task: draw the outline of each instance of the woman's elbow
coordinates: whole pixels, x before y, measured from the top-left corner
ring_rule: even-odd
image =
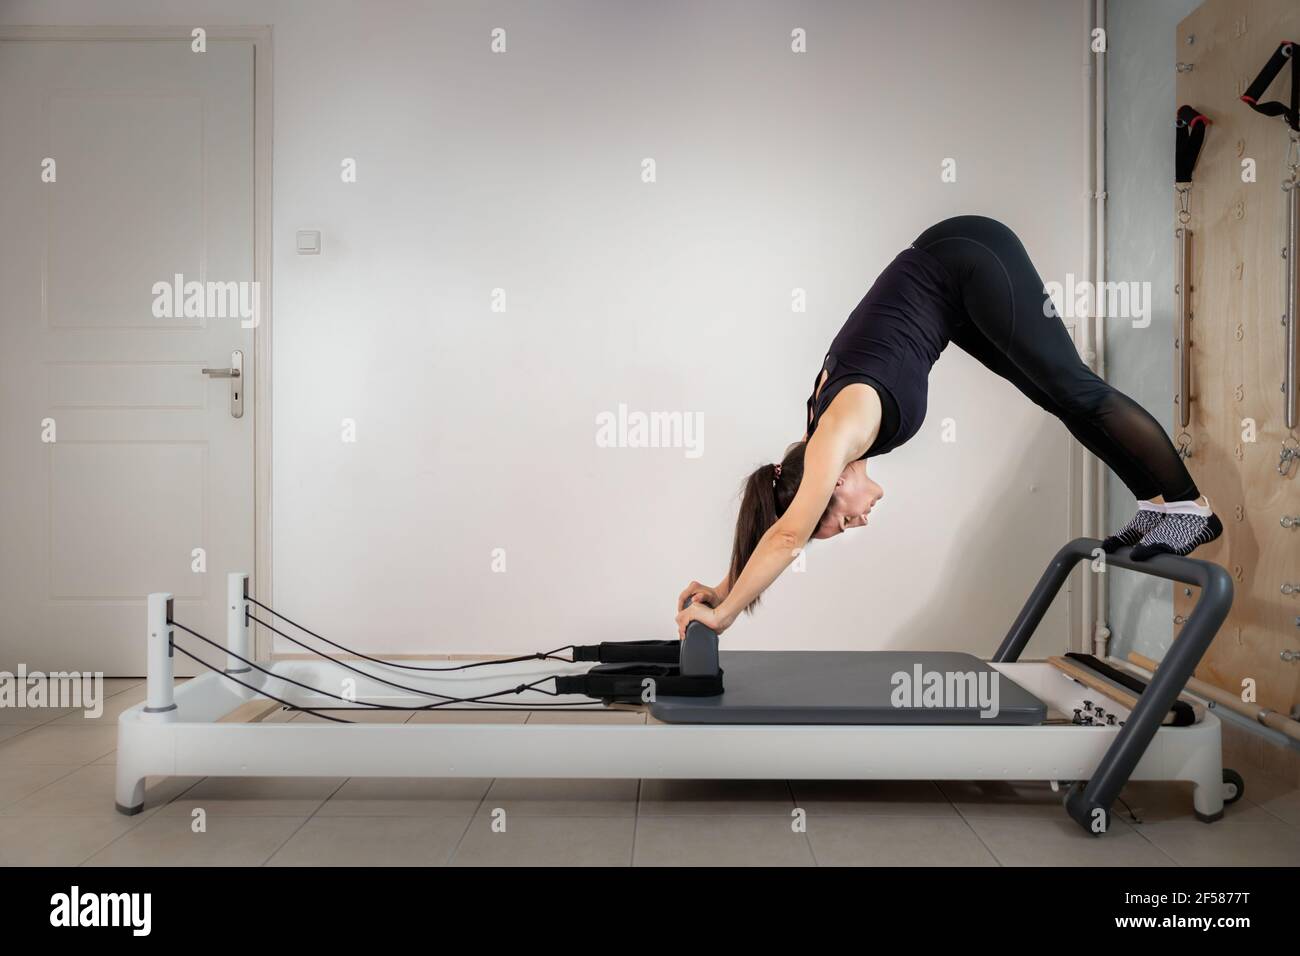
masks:
[[[791,556],[806,544],[807,536],[801,534],[794,529],[777,525],[771,529],[771,546],[773,550],[788,556]]]

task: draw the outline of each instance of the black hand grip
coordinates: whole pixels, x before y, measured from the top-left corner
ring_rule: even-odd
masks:
[[[681,647],[679,662],[680,673],[684,676],[712,676],[719,673],[719,638],[717,633],[699,621],[692,621],[687,625]],[[684,609],[692,602],[689,598],[682,608]]]

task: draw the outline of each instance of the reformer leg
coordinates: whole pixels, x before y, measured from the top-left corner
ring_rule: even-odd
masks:
[[[145,777],[139,775],[122,757],[119,753],[116,771],[115,800],[115,808],[119,813],[129,816],[138,814],[143,810],[145,793]]]
[[[1193,775],[1193,806],[1197,819],[1205,823],[1215,822],[1223,817],[1224,809],[1224,778],[1222,764],[1221,744],[1216,733],[1216,739],[1213,748],[1208,747],[1200,754]]]
[[[175,719],[174,680],[171,619],[173,606],[171,594],[159,592],[148,595],[146,628],[147,650],[146,668],[147,694],[145,705],[138,715],[128,712],[119,717],[115,796],[116,809],[126,815],[137,815],[144,807],[146,771],[143,764],[151,755],[146,752],[151,745],[151,738],[136,734],[136,730],[142,725],[171,722]]]

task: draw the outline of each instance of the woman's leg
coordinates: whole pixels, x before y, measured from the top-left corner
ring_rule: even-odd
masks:
[[[1165,431],[1144,408],[1097,376],[1082,362],[1021,242],[1007,226],[985,217],[958,217],[925,231],[915,244],[943,262],[955,280],[972,326],[1051,402],[1049,407],[1092,452],[1106,462],[1140,501],[1160,497],[1172,507],[1190,511],[1190,521],[1178,520],[1168,530],[1176,533],[1173,540],[1142,541],[1146,552],[1161,550],[1185,553],[1218,535],[1219,525],[1207,509],[1194,506],[1201,494]],[[1168,521],[1161,521],[1146,537],[1157,534]]]
[[[1009,382],[1034,403],[1059,419],[1078,442],[1108,466],[1130,490],[1148,488],[1150,480],[1145,471],[1134,471],[1127,460],[1112,455],[1112,446],[1106,437],[1087,421],[1067,414],[1049,395],[1037,386],[969,321],[952,335],[952,342],[1000,377]],[[1103,540],[1103,548],[1109,553],[1120,547],[1135,545],[1164,517],[1163,508],[1142,500],[1141,495],[1134,491],[1140,502],[1137,513],[1123,528]]]

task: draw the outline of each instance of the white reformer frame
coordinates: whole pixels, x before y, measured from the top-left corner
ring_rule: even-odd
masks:
[[[1067,810],[1082,826],[1096,833],[1097,807],[1106,812],[1126,780],[1189,780],[1197,817],[1208,822],[1222,816],[1224,797],[1220,721],[1208,709],[1198,723],[1180,727],[1159,725],[1172,703],[1149,698],[1171,685],[1175,698],[1187,676],[1156,676],[1132,712],[1112,700],[1107,709],[1126,725],[764,725],[646,724],[436,723],[220,722],[262,691],[305,708],[339,711],[348,705],[302,691],[284,677],[335,693],[345,679],[356,680],[356,699],[409,707],[425,706],[429,699],[367,680],[329,660],[258,662],[275,676],[265,675],[230,656],[227,671],[258,690],[254,691],[214,671],[174,686],[170,594],[152,594],[148,603],[148,698],[119,717],[116,790],[117,810],[130,815],[143,810],[147,776],[526,778],[1037,780],[1076,782],[1065,798]],[[1097,694],[1049,663],[1014,661],[1061,582],[1081,557],[1091,557],[1094,540],[1077,539],[1059,552],[990,665],[1065,716]],[[389,679],[447,696],[464,697],[517,685],[546,674],[581,673],[591,665],[531,660],[473,671],[432,675],[394,669]],[[229,575],[228,650],[249,658],[247,574]],[[1174,649],[1189,638],[1211,638],[1227,608],[1203,595]],[[1183,563],[1221,571],[1204,577],[1231,599],[1231,580],[1215,564],[1170,558],[1139,569],[1182,580]],[[591,703],[578,695],[558,698],[530,691],[513,698],[522,704]],[[1150,739],[1142,745],[1140,725],[1154,718]],[[1108,562],[1131,567],[1125,555],[1111,555]],[[450,666],[449,661],[432,659],[427,666]],[[457,704],[460,710],[493,708]],[[1091,791],[1113,785],[1114,794]],[[1116,764],[1132,758],[1128,772]]]

